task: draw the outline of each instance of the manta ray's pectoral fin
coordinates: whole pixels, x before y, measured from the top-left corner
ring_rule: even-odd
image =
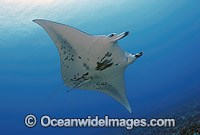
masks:
[[[74,52],[78,52],[84,48],[89,46],[89,45],[96,37],[88,34],[70,26],[64,25],[65,24],[60,24],[55,22],[41,19],[36,19],[32,21],[38,24],[44,28],[45,30],[49,35],[54,42],[60,54],[62,54],[65,49],[66,51],[70,49],[76,51]]]
[[[124,80],[124,73],[123,71],[118,75],[106,78],[95,78],[85,85],[81,87],[80,88],[80,89],[91,90],[98,91],[106,94],[112,97],[120,103],[131,113],[132,113],[132,111],[129,102],[127,98],[125,87]]]
[[[90,81],[91,81],[91,77],[90,79],[84,81],[78,84],[72,88],[66,91],[67,92],[69,92],[82,86]]]

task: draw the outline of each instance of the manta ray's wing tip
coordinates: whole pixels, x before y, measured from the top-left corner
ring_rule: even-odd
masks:
[[[35,19],[31,21],[35,22],[33,23],[37,23],[40,24],[38,23],[46,21],[48,20],[40,19]]]
[[[129,110],[130,114],[132,114],[132,110]]]
[[[36,23],[37,23],[38,20],[41,20],[39,19],[33,19],[35,20],[31,20]]]
[[[130,106],[126,107],[126,108],[130,113],[131,114],[132,114],[132,110]]]
[[[40,20],[41,19],[36,19],[32,20],[33,22],[39,24]]]
[[[127,99],[124,101],[126,102],[121,104],[132,114],[132,109],[129,102],[128,103],[128,99]]]

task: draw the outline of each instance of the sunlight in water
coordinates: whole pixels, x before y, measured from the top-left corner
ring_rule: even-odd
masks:
[[[4,41],[6,43],[11,42],[8,37],[16,37],[16,35],[26,38],[26,35],[34,33],[35,32],[31,29],[35,26],[34,30],[38,29],[36,25],[31,20],[38,19],[44,19],[48,20],[57,21],[61,23],[67,22],[68,25],[73,24],[75,27],[75,24],[78,25],[93,21],[94,23],[100,18],[104,18],[111,15],[119,9],[122,2],[118,2],[113,4],[113,0],[108,1],[106,0],[97,1],[89,0],[0,0],[0,35],[4,35],[0,37],[0,46]],[[8,33],[10,34],[3,34]],[[112,5],[112,7],[109,6]],[[15,39],[18,40],[18,38]]]
[[[14,3],[21,4],[34,3],[39,5],[40,4],[44,4],[53,2],[55,0],[2,0],[3,3]]]

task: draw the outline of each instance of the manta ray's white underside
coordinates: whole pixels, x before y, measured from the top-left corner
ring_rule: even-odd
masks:
[[[77,88],[85,90],[92,90],[101,92],[106,94],[112,97],[122,104],[131,114],[132,111],[127,98],[124,81],[124,71],[127,66],[135,61],[137,55],[132,55],[122,50],[118,45],[117,40],[127,35],[117,35],[115,34],[107,36],[92,36],[72,27],[50,21],[37,19],[33,21],[42,26],[47,32],[51,38],[54,42],[57,48],[60,55],[61,71],[62,78],[65,85],[71,88]]]

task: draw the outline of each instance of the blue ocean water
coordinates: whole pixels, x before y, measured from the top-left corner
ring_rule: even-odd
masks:
[[[195,99],[200,97],[200,64],[199,59],[200,55],[199,51],[200,47],[200,1],[196,0],[170,0],[166,1],[154,0],[118,0],[120,1],[108,0],[95,1],[89,0],[37,0],[33,1],[29,0],[0,0],[0,45],[0,134],[72,134],[101,134],[108,133],[112,134],[118,128],[43,128],[39,124],[32,128],[27,128],[24,123],[24,119],[27,114],[33,114],[39,118],[43,115],[49,115],[56,118],[85,118],[89,115],[93,116],[97,115],[101,117],[108,115],[114,118],[148,118],[157,117]],[[74,90],[73,92],[66,93],[67,87],[60,91],[46,103],[42,103],[48,96],[61,87],[63,82],[61,78],[59,56],[55,46],[50,38],[44,30],[31,20],[40,18],[50,20],[69,25],[93,35],[106,35],[114,32],[118,34],[125,31],[131,31],[130,35],[119,41],[120,46],[126,51],[133,53],[144,52],[143,56],[125,70],[125,81],[128,98],[133,111],[132,115],[120,104],[112,98],[102,93],[91,91]]]

